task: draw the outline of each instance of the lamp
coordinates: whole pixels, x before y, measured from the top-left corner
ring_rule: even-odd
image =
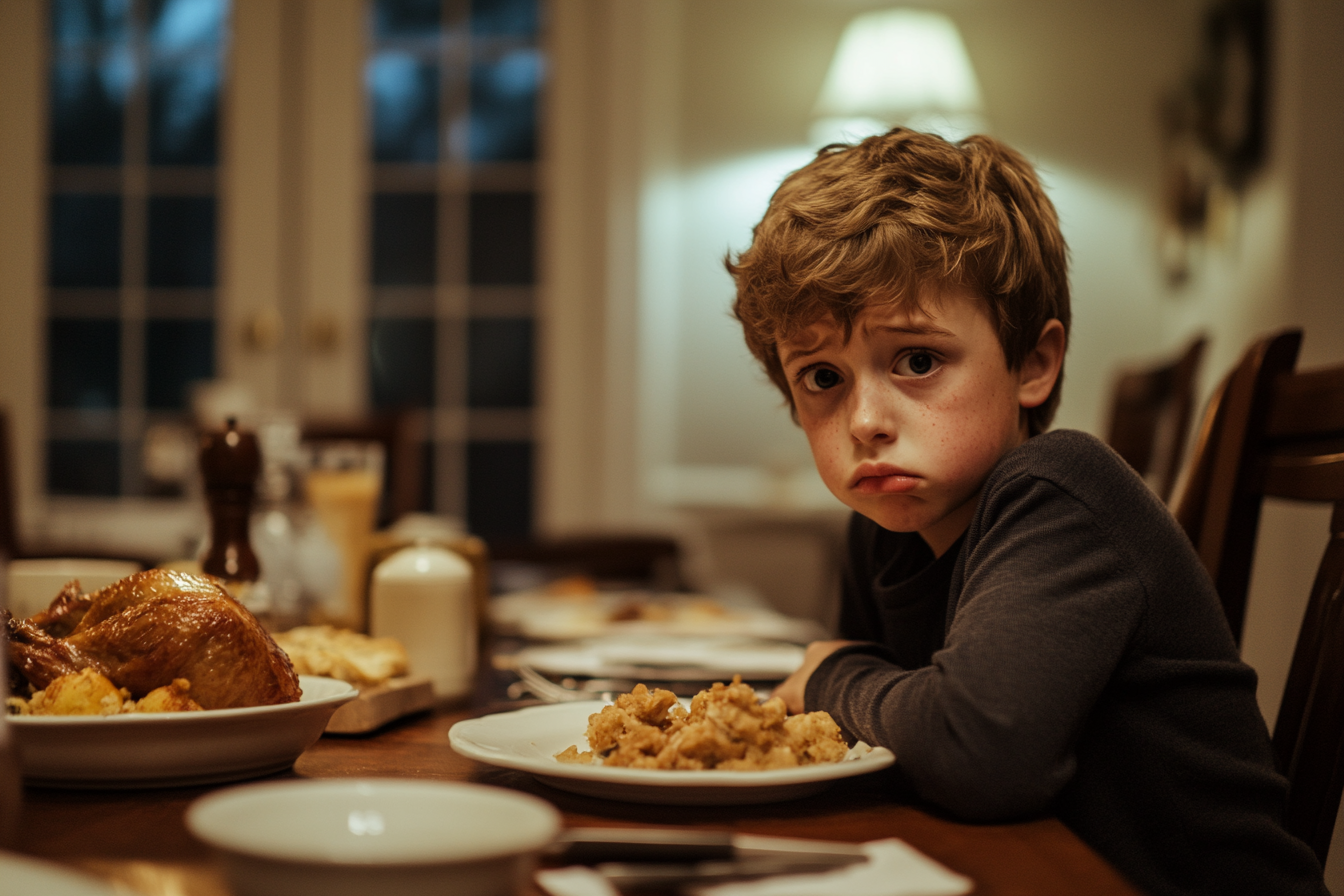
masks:
[[[850,22],[841,38],[814,109],[813,143],[823,143],[860,138],[899,125],[936,132],[949,139],[959,139],[984,127],[981,95],[975,73],[956,25],[945,14],[908,9],[892,9],[861,14]]]

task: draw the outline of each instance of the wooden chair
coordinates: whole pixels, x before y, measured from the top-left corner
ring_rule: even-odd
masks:
[[[1225,607],[1233,610],[1240,630],[1262,499],[1271,497],[1333,503],[1330,540],[1320,564],[1297,641],[1273,735],[1274,758],[1291,783],[1284,821],[1289,830],[1310,844],[1324,864],[1344,787],[1344,594],[1344,365],[1294,373],[1302,332],[1288,331],[1255,342],[1225,381],[1205,417],[1192,469],[1177,505],[1177,515],[1191,534],[1219,589]]]
[[[1256,341],[1216,389],[1205,412],[1186,473],[1172,506],[1175,516],[1189,536],[1213,580],[1235,639],[1240,643],[1262,497],[1250,484],[1253,449],[1263,443],[1275,379],[1293,370],[1301,343],[1301,330],[1290,330]]]
[[[550,578],[581,574],[606,582],[620,582],[663,591],[675,591],[684,587],[681,571],[681,548],[674,538],[650,535],[577,535],[516,541],[491,541],[490,548],[491,561],[523,563],[537,566]]]
[[[1107,441],[1132,467],[1148,480],[1157,494],[1165,501],[1169,499],[1180,470],[1194,406],[1196,379],[1207,341],[1203,335],[1194,338],[1179,358],[1153,367],[1123,371],[1118,375],[1113,392],[1110,426]]]

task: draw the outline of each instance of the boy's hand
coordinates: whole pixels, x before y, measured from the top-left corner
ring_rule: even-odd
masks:
[[[804,712],[804,696],[807,683],[810,676],[825,658],[842,647],[860,642],[848,640],[813,641],[806,649],[804,659],[800,667],[773,690],[772,695],[783,698],[790,715]]]

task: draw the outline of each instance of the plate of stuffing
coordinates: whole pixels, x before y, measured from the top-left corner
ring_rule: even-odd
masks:
[[[816,794],[838,779],[875,772],[894,764],[895,756],[888,748],[848,743],[827,712],[788,715],[779,697],[761,702],[751,687],[735,676],[731,684],[716,683],[685,702],[669,691],[640,684],[611,703],[575,702],[530,707],[458,722],[450,729],[450,744],[457,753],[488,764],[527,772],[551,787],[585,795],[632,802],[681,805],[725,805],[776,802]]]
[[[213,578],[160,569],[138,573],[89,594],[71,581],[46,609],[21,620],[2,612],[16,692],[4,702],[25,783],[43,786],[109,788],[184,786],[252,778],[286,769],[319,738],[333,713],[358,693],[348,682],[299,674],[268,632]]]

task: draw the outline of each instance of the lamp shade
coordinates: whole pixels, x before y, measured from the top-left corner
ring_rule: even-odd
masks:
[[[982,108],[981,91],[960,33],[950,18],[940,13],[907,9],[893,9],[865,13],[852,20],[844,31],[814,109],[814,117],[837,119],[869,118],[896,124],[917,116],[933,113],[952,117],[978,114]]]

